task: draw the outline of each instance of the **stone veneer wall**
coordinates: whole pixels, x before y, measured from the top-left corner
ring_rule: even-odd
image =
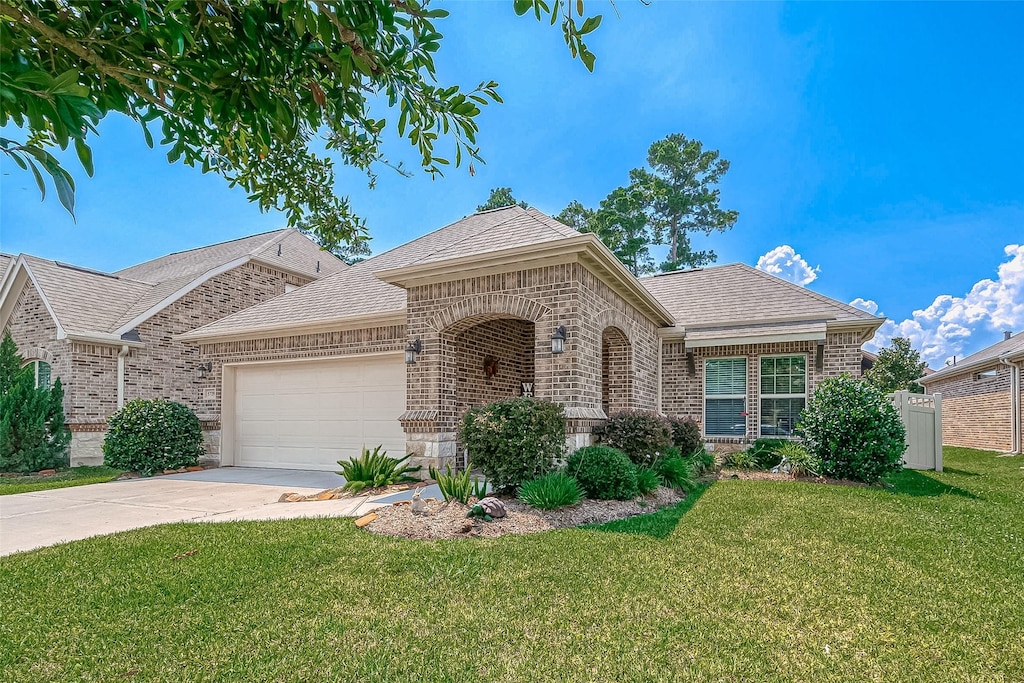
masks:
[[[1011,402],[1010,398],[1011,378],[1011,367],[996,363],[991,366],[970,371],[931,383],[926,388],[927,393],[942,393],[943,444],[948,445],[999,451],[1007,451],[1012,448]],[[996,377],[979,377],[979,371],[996,370]]]
[[[818,343],[814,341],[694,348],[694,374],[689,373],[684,343],[680,341],[664,341],[662,375],[662,412],[667,415],[693,419],[699,422],[703,431],[703,387],[704,361],[710,358],[743,357],[747,359],[747,435],[745,439],[756,438],[760,422],[759,416],[760,357],[766,355],[807,355],[807,388],[809,397],[823,378],[846,373],[856,377],[860,375],[861,349],[860,335],[853,333],[829,333],[826,340],[822,371],[817,370],[815,364]],[[740,441],[739,437],[707,437],[708,441],[726,443]]]

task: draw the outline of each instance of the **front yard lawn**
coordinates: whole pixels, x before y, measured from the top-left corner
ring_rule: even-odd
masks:
[[[717,482],[674,509],[597,529],[576,529],[484,540],[420,542],[375,536],[356,529],[352,520],[302,520],[256,523],[178,524],[116,534],[0,559],[0,672],[4,681],[78,680],[89,681],[329,681],[1023,681],[1024,666],[1024,458],[997,458],[992,453],[947,448],[945,473],[905,472],[894,478],[895,490],[742,480]]]
[[[123,471],[105,466],[84,466],[60,470],[51,475],[0,476],[0,495],[5,495],[107,482],[111,481],[120,475]]]

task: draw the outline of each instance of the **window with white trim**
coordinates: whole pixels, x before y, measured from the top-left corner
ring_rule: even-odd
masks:
[[[806,404],[807,368],[807,357],[803,355],[795,356],[765,356],[760,359],[760,427],[759,432],[761,436],[792,436],[799,416]]]
[[[747,375],[746,358],[725,358],[721,359],[707,359],[705,363],[704,382],[705,404],[705,436],[743,436],[746,432],[746,379]]]
[[[36,360],[29,363],[32,368],[34,379],[34,387],[49,387],[51,384],[51,366],[44,361]]]

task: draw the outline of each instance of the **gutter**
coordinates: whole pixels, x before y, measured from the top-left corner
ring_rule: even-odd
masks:
[[[1011,441],[1010,452],[1019,455],[1022,451],[1021,397],[1021,376],[1020,367],[1010,361],[1006,354],[998,358],[1000,363],[1010,368],[1011,375],[1010,390],[1010,407]]]
[[[121,348],[117,356],[117,404],[118,410],[124,407],[125,399],[124,393],[125,371],[125,359],[129,352],[130,348],[128,344],[122,344]]]

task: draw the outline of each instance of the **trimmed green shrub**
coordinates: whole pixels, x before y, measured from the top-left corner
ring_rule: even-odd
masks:
[[[819,384],[801,416],[799,426],[803,432],[808,450],[820,460],[823,475],[874,483],[886,475],[902,470],[902,457],[905,450],[905,430],[897,410],[883,393],[869,384],[846,375],[825,379]]]
[[[624,452],[635,464],[650,464],[666,449],[673,445],[671,425],[667,419],[655,413],[646,411],[623,411],[610,415],[601,433],[601,443]]]
[[[407,455],[399,459],[387,456],[386,451],[381,451],[383,445],[378,445],[372,452],[364,447],[360,457],[337,462],[342,469],[336,473],[345,477],[346,481],[342,488],[356,493],[366,488],[374,488],[407,482],[419,481],[408,474],[418,471],[417,467],[403,465],[412,455]]]
[[[770,469],[776,467],[782,459],[778,452],[781,447],[791,442],[785,439],[765,438],[758,438],[748,449],[760,469]]]
[[[821,470],[821,463],[808,449],[799,443],[787,442],[777,449],[777,453],[780,457],[779,469],[788,473],[795,477],[800,477],[810,475],[819,475]]]
[[[145,400],[137,399],[127,402],[124,407],[108,419],[108,430],[103,446],[104,464],[110,467],[150,475],[165,470],[197,465],[199,457],[204,454],[202,432],[199,420],[190,408],[179,403],[162,399]]]
[[[565,422],[562,406],[548,401],[524,397],[498,401],[482,407],[472,408],[465,414],[459,429],[459,437],[475,466],[480,468],[496,490],[509,491],[550,471],[565,453]]]
[[[673,445],[682,453],[691,453],[698,449],[703,447],[704,442],[699,425],[695,420],[671,417],[668,418],[670,425]]]
[[[724,459],[724,465],[737,469],[756,469],[758,465],[757,461],[753,455],[749,450],[739,450],[726,455]]]
[[[442,473],[433,467],[429,467],[429,476],[436,481],[445,502],[456,500],[464,505],[468,504],[470,497],[474,492],[474,483],[469,468],[461,472],[452,472],[451,464],[446,464],[446,472]]]
[[[663,486],[688,490],[694,487],[692,461],[683,458],[678,455],[673,455],[662,458],[655,462],[654,468]]]
[[[576,504],[582,499],[584,492],[578,481],[564,472],[560,471],[555,471],[523,484],[519,489],[517,495],[520,500],[530,506],[538,509],[551,510]]]
[[[660,484],[660,477],[653,467],[641,466],[637,467],[636,476],[637,486],[638,490],[641,495],[646,495],[656,490]]]
[[[569,457],[565,472],[576,478],[588,496],[595,499],[606,499],[627,500],[636,497],[639,493],[637,482],[637,468],[623,452],[607,446],[591,446],[578,449]]]

